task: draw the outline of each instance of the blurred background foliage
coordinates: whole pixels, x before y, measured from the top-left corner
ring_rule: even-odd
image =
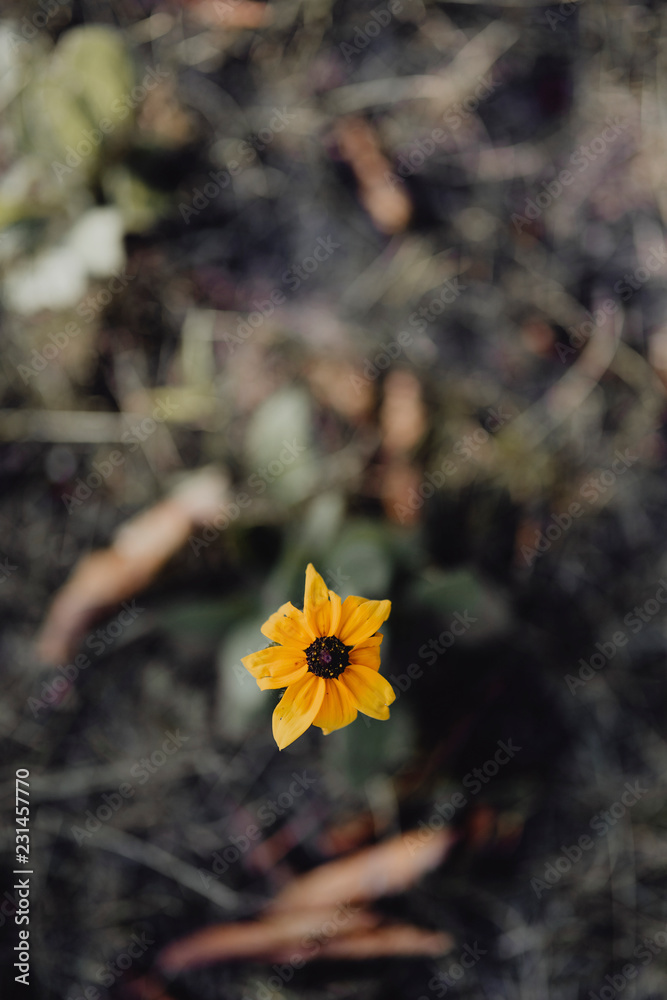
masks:
[[[664,395],[667,373],[665,210],[665,8],[654,2],[498,3],[199,0],[52,0],[4,5],[0,25],[0,274],[2,302],[0,401],[2,555],[10,569],[2,583],[4,777],[25,765],[34,774],[34,977],[38,996],[78,998],[139,927],[158,941],[110,990],[122,996],[128,980],[152,965],[158,947],[207,924],[253,913],[296,873],[421,822],[508,738],[523,748],[454,818],[458,846],[433,876],[385,903],[388,915],[449,932],[457,947],[479,939],[489,954],[455,987],[462,998],[584,998],[631,958],[639,941],[665,927],[665,631],[662,611],[648,611],[667,569]],[[326,739],[313,730],[281,755],[270,737],[270,717],[278,693],[260,693],[239,659],[262,645],[259,626],[281,602],[300,600],[308,560],[339,593],[392,599],[381,668],[400,694],[387,724],[364,719]],[[307,965],[279,995],[436,997],[429,981],[452,962],[446,957]],[[577,868],[538,897],[530,882],[620,796],[626,780],[641,780],[650,791]],[[95,835],[78,844],[72,831],[176,726],[189,740]],[[261,845],[217,875],[212,860],[304,766],[317,782],[262,829]],[[246,997],[267,971],[244,962],[184,973],[169,986],[174,997]],[[38,708],[66,664],[133,594],[142,612],[58,697]],[[90,568],[55,627],[51,602],[83,556],[108,549]],[[567,682],[618,629],[630,640],[575,690]],[[667,966],[659,954],[634,985],[637,999],[663,996]],[[428,652],[459,614],[475,620],[445,652]],[[144,511],[133,536],[114,534]],[[636,633],[627,614],[647,605]]]

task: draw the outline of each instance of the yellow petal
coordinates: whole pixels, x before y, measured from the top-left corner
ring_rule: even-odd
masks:
[[[306,569],[306,575],[304,595],[304,613],[311,629],[317,637],[327,635],[330,617],[328,594],[328,589],[323,579],[310,562]]]
[[[322,705],[312,724],[322,727],[324,736],[353,722],[357,716],[357,710],[355,701],[349,690],[336,679],[325,680],[326,690]]]
[[[261,627],[261,632],[272,641],[288,646],[305,649],[313,642],[316,637],[309,627],[305,615],[288,602],[280,607]]]
[[[308,671],[305,659],[302,665],[294,666],[291,670],[287,669],[281,672],[276,672],[270,676],[265,676],[257,679],[257,684],[261,690],[285,688],[303,678]]]
[[[371,669],[378,670],[380,665],[380,653],[379,648],[383,639],[383,635],[379,634],[363,640],[355,645],[349,655],[350,663],[366,666]]]
[[[301,662],[306,663],[303,651],[293,648],[281,646],[273,646],[242,657],[241,661],[245,668],[257,679],[271,675],[281,670],[292,670]]]
[[[396,696],[389,682],[381,675],[375,671],[366,667],[349,665],[345,670],[340,679],[350,691],[354,698],[360,711],[373,718],[385,720],[389,718],[389,705],[394,701]]]
[[[384,637],[382,634],[378,633],[359,642],[354,645],[354,650],[363,650],[373,648],[378,648],[381,644]]]
[[[378,601],[365,599],[360,597],[350,596],[345,599],[342,606],[341,617],[338,634],[342,642],[347,645],[354,645],[373,635],[390,614],[392,603],[388,600]]]
[[[331,636],[336,634],[339,626],[342,607],[342,602],[340,596],[335,592],[329,589],[330,611],[330,622],[328,631],[324,634]]]
[[[378,670],[381,662],[379,647],[367,648],[357,646],[349,653],[349,664],[364,666],[373,670]]]
[[[337,627],[339,622],[341,602],[339,595],[329,590],[320,574],[315,570],[313,565],[309,563],[306,570],[306,579],[304,595],[304,613],[311,631],[318,637],[332,635]]]
[[[279,749],[283,749],[296,740],[311,725],[321,706],[325,691],[325,680],[307,671],[302,679],[289,686],[273,713],[273,734]]]

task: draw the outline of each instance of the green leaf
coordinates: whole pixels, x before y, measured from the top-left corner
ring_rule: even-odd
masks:
[[[382,525],[363,519],[356,519],[348,522],[328,554],[325,580],[344,597],[353,594],[369,598],[386,598],[392,573],[391,536]]]
[[[262,710],[270,712],[277,699],[270,698],[277,692],[262,692],[254,679],[241,662],[241,657],[263,648],[269,644],[259,630],[266,616],[242,620],[229,631],[219,648],[218,660],[219,694],[217,709],[218,727],[225,737],[236,739],[243,738]]]
[[[246,453],[250,472],[249,481],[250,487],[286,505],[291,505],[303,499],[315,490],[318,481],[319,461],[312,444],[312,419],[310,399],[305,391],[299,388],[288,388],[273,394],[256,411],[249,424],[246,440]]]
[[[35,75],[22,94],[20,107],[28,148],[49,161],[56,181],[68,185],[84,181],[96,172],[103,150],[122,143],[133,125],[135,108],[138,103],[132,96],[135,79],[133,66],[121,34],[108,27],[90,25],[75,28],[65,33],[53,51],[36,70]]]
[[[410,759],[416,743],[414,724],[409,711],[398,701],[391,706],[390,720],[382,721],[369,718],[360,713],[355,721],[348,726],[323,738],[323,753],[325,768],[330,768],[343,777],[348,787],[357,789],[381,774],[392,774]]]
[[[472,612],[479,607],[482,597],[482,583],[475,573],[468,569],[461,569],[449,572],[431,568],[424,572],[421,578],[415,581],[409,591],[409,602],[428,607],[441,614],[446,615],[456,610],[467,608]]]
[[[247,597],[232,601],[223,599],[212,601],[181,602],[168,605],[157,611],[155,615],[156,622],[164,631],[176,635],[196,635],[204,638],[219,639],[238,618],[247,614],[251,600]]]

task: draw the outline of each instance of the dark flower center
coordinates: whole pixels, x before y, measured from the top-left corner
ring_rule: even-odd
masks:
[[[337,678],[345,670],[349,663],[349,650],[353,647],[344,645],[335,635],[316,639],[305,651],[309,670],[317,676],[329,679]]]

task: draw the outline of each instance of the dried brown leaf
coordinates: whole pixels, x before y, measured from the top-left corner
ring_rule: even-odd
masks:
[[[161,968],[171,972],[209,963],[243,959],[253,959],[259,961],[279,961],[286,955],[293,954],[297,947],[307,948],[302,942],[317,942],[319,938],[330,938],[342,931],[346,933],[373,928],[379,921],[379,916],[340,904],[337,908],[327,907],[296,913],[286,913],[253,921],[213,925],[173,943],[162,952],[159,962]],[[303,959],[309,958],[307,950]]]
[[[326,856],[336,856],[352,850],[361,848],[374,839],[376,828],[375,817],[370,810],[355,815],[325,830],[318,840],[318,847]]]
[[[84,556],[76,565],[69,579],[55,597],[41,631],[37,645],[38,656],[45,662],[57,664],[70,657],[89,624],[118,603],[132,596],[147,586],[166,562],[183,546],[194,527],[217,514],[227,493],[227,481],[218,470],[204,469],[185,481],[172,496],[127,522],[119,531],[111,547]]]
[[[336,137],[340,154],[349,164],[355,175],[359,186],[359,198],[378,229],[390,235],[403,231],[409,223],[412,212],[411,202],[401,182],[394,177],[391,165],[380,149],[379,140],[373,127],[361,117],[340,118],[336,130]]]
[[[436,957],[446,953],[452,949],[454,942],[451,936],[443,932],[431,931],[410,925],[397,924],[384,926],[329,940],[323,944],[318,957],[324,959],[354,959],[359,960],[398,956],[421,956]]]
[[[381,925],[381,917],[361,905],[382,895],[403,891],[442,861],[455,838],[447,829],[435,833],[426,843],[420,839],[419,831],[412,831],[359,851],[350,856],[327,863],[294,880],[280,892],[263,917],[258,920],[210,926],[170,945],[161,953],[159,967],[172,975],[180,970],[210,963],[244,959],[269,962],[293,960],[296,953],[305,962],[317,957],[364,959],[394,954],[434,956],[450,950],[451,940],[448,935],[407,925]]]
[[[236,0],[232,3],[221,4],[207,0],[200,0],[188,5],[191,14],[195,20],[204,25],[211,27],[219,27],[227,29],[257,29],[272,23],[273,13],[268,4],[251,0]]]
[[[445,829],[434,834],[428,842],[422,843],[418,832],[408,832],[322,865],[289,883],[278,895],[271,906],[273,912],[291,912],[336,905],[343,899],[356,903],[370,901],[385,895],[399,893],[406,890],[428,871],[434,868],[442,861],[453,841],[453,833]],[[415,841],[420,845],[419,850],[412,847]]]
[[[388,375],[383,386],[383,398],[379,416],[383,450],[387,455],[404,454],[412,451],[427,432],[428,426],[428,416],[423,400],[421,383],[415,375],[406,370],[395,370]]]
[[[403,525],[418,522],[420,515],[420,509],[414,502],[414,495],[418,493],[423,476],[417,467],[404,459],[398,458],[378,467],[378,471],[381,478],[381,484],[379,491],[386,516],[392,521]]]
[[[158,979],[151,976],[144,976],[125,984],[120,984],[122,992],[121,995],[128,1000],[172,1000],[172,997],[166,992],[164,984]]]
[[[344,361],[328,359],[316,359],[307,366],[306,374],[314,394],[323,404],[332,408],[354,423],[363,421],[369,417],[373,408],[374,398],[372,383],[364,377],[362,370]]]

